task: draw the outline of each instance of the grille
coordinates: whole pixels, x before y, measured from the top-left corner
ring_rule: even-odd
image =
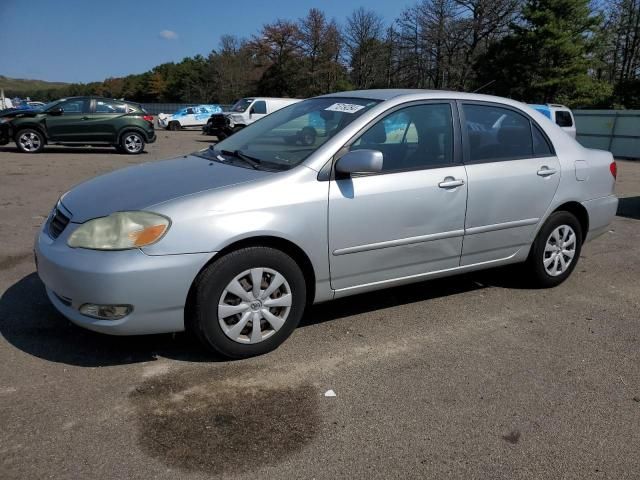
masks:
[[[71,218],[67,217],[56,205],[53,212],[49,222],[49,233],[52,238],[55,239],[62,233],[68,224]]]

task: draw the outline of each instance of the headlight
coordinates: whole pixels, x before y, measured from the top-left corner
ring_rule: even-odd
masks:
[[[101,250],[120,250],[137,248],[153,244],[162,238],[170,226],[170,220],[162,215],[141,211],[117,212],[108,216],[91,220],[83,224],[72,233],[67,242],[71,248],[83,248]]]

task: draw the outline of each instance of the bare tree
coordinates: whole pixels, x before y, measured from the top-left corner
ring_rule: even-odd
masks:
[[[371,88],[379,78],[380,70],[380,58],[382,51],[383,19],[375,12],[361,7],[348,16],[344,31],[345,47],[351,69],[352,81],[357,88]]]

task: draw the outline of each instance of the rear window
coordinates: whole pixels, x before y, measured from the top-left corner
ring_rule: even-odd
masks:
[[[556,111],[555,114],[556,124],[561,127],[572,127],[573,125],[573,121],[570,112],[564,111]]]

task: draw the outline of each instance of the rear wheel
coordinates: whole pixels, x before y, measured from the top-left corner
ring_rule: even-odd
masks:
[[[306,289],[305,280],[301,270],[293,259],[281,251],[266,247],[249,247],[228,254],[216,261],[203,272],[197,282],[192,327],[201,341],[215,352],[230,358],[243,358],[263,354],[275,349],[294,331],[302,316],[306,302]]]
[[[527,262],[527,266],[532,275],[535,286],[546,288],[557,286],[568,278],[577,264],[581,252],[582,242],[582,231],[580,223],[574,215],[568,212],[560,211],[552,214],[540,230],[533,245]]]
[[[15,143],[19,150],[24,153],[38,153],[43,150],[45,143],[45,139],[42,133],[34,129],[25,129],[18,132],[15,137]]]
[[[122,153],[129,154],[133,155],[143,153],[145,144],[144,137],[140,133],[131,131],[129,132],[125,132],[121,137],[121,141],[119,146]]]

